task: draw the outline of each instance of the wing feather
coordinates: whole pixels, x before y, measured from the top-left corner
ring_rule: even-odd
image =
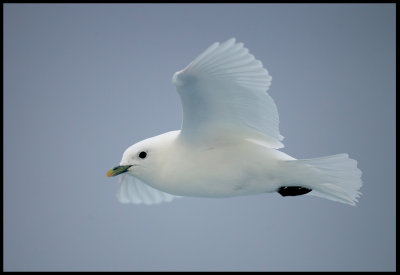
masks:
[[[279,132],[279,116],[275,103],[266,91],[270,88],[272,78],[263,66],[262,62],[256,59],[242,43],[237,43],[234,37],[222,43],[216,42],[209,47],[189,64],[185,69],[174,74],[173,81],[181,98],[183,110],[183,117],[181,134],[192,139],[208,139],[214,136],[233,136],[257,140],[272,148],[283,148],[281,141],[283,137]]]
[[[168,202],[180,196],[172,195],[153,188],[132,175],[125,173],[120,178],[120,183],[117,195],[118,200],[122,203],[128,203],[141,204],[143,203],[148,205],[153,204],[157,204],[163,202]]]

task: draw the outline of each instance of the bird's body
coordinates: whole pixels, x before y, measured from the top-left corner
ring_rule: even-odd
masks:
[[[278,150],[283,147],[278,127],[279,121],[277,109],[272,99],[266,92],[271,82],[271,78],[260,62],[254,58],[242,44],[231,39],[221,44],[215,43],[188,65],[185,69],[174,74],[173,81],[181,98],[183,109],[182,129],[155,136],[132,145],[125,151],[119,166],[109,171],[108,176],[122,174],[118,197],[121,202],[145,203],[150,204],[168,201],[180,196],[207,197],[229,197],[254,194],[277,192],[283,196],[309,194],[354,205],[358,198],[361,185],[361,172],[357,167],[357,162],[349,158],[347,154],[341,154],[313,159],[298,160]]]
[[[174,195],[185,196],[214,197],[227,197],[268,192],[273,192],[287,181],[295,184],[296,180],[285,173],[285,160],[294,159],[281,152],[250,141],[240,140],[223,141],[212,143],[198,144],[195,148],[180,137],[180,131],[173,131],[143,141],[144,148],[148,147],[146,143],[156,144],[157,156],[153,163],[150,174],[147,168],[145,173],[138,173],[137,177],[154,188]],[[129,165],[129,159],[123,160],[120,165]],[[190,161],[181,161],[189,158]]]

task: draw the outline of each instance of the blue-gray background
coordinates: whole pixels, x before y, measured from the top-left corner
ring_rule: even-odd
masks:
[[[102,5],[88,4],[5,4],[4,9],[4,187],[4,270],[310,270],[371,270],[395,271],[395,4],[390,4],[250,4],[201,4],[106,4]],[[184,198],[156,206],[122,205],[116,200],[117,178],[105,178],[106,171],[118,163],[124,150],[130,145],[148,137],[180,128],[181,106],[171,79],[174,72],[181,69],[213,42],[225,40],[235,36],[263,63],[273,77],[269,92],[279,108],[281,133],[285,136],[283,151],[297,158],[309,158],[345,152],[359,162],[364,184],[359,204],[355,207],[310,196],[283,198],[277,194],[265,194],[227,199]]]

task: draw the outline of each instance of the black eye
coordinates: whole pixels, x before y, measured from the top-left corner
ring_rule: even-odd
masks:
[[[147,153],[143,151],[139,153],[139,158],[143,159],[146,158],[147,154]]]

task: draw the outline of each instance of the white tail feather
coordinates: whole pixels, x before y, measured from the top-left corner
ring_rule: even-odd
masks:
[[[314,190],[308,194],[352,205],[354,205],[358,202],[357,198],[362,194],[359,191],[362,185],[361,177],[362,173],[360,169],[357,168],[357,161],[348,157],[348,154],[339,154],[335,155],[317,158],[296,160],[292,162],[309,166],[314,175],[310,180],[310,174],[307,175],[307,182],[306,186]]]

